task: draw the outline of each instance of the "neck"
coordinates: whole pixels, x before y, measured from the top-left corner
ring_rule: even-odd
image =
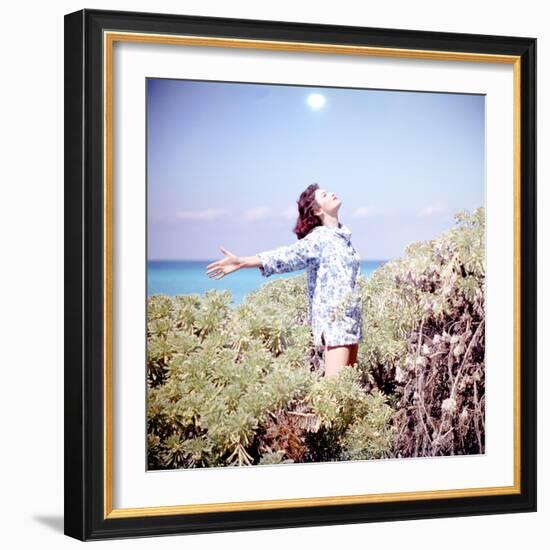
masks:
[[[323,220],[323,225],[333,228],[338,228],[340,224],[340,223],[337,216],[335,216],[325,215],[324,222]]]

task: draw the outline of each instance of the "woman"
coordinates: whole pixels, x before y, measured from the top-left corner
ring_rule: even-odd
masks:
[[[362,305],[357,280],[360,270],[360,258],[350,241],[351,231],[339,222],[338,217],[341,202],[334,193],[330,193],[312,183],[300,196],[298,203],[299,216],[294,231],[299,241],[292,245],[284,246],[249,257],[238,257],[220,246],[226,258],[207,265],[208,277],[219,279],[232,272],[244,267],[258,267],[265,278],[275,273],[282,273],[307,268],[308,294],[308,317],[314,337],[314,345],[323,345],[325,354],[325,377],[336,376],[343,367],[356,363],[358,344],[362,339],[361,319]]]

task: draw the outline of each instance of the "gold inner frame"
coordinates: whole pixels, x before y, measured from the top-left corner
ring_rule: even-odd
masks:
[[[521,121],[520,116],[521,96],[521,64],[519,56],[374,47],[294,42],[140,33],[103,31],[103,60],[104,168],[103,184],[104,196],[104,405],[104,519],[174,515],[213,512],[307,507],[313,506],[419,500],[515,494],[521,493],[520,432],[520,346],[521,342],[520,325],[521,318],[520,299],[521,177]],[[115,42],[126,42],[292,51],[371,56],[463,61],[506,64],[513,64],[514,122],[514,331],[514,484],[510,486],[439,490],[375,494],[248,501],[114,509],[112,483],[112,381],[112,214],[113,160],[112,155],[113,109],[112,66],[113,46]]]

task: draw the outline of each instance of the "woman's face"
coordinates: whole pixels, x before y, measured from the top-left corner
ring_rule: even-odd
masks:
[[[318,216],[323,212],[330,215],[335,216],[339,209],[341,205],[341,200],[339,200],[335,193],[329,192],[323,189],[317,189],[315,192],[315,199],[321,210],[315,212]]]

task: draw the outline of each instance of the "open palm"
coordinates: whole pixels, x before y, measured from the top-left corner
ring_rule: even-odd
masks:
[[[222,278],[226,275],[239,269],[240,265],[238,257],[222,247],[219,247],[225,256],[224,258],[208,265],[206,273],[210,277],[218,280]]]

